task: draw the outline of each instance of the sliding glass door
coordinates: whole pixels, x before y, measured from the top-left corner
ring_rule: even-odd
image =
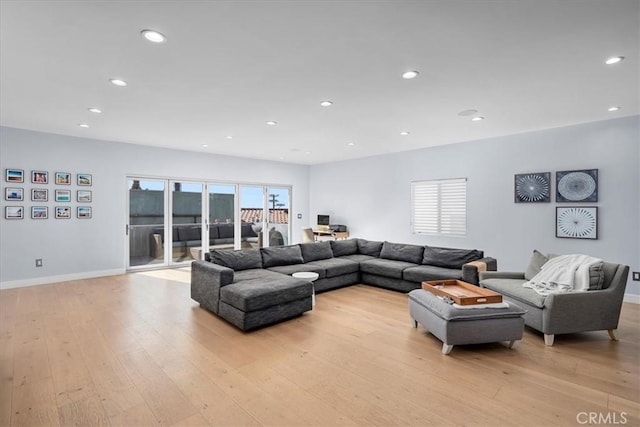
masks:
[[[286,187],[267,187],[268,200],[267,200],[269,216],[267,225],[269,232],[269,246],[280,246],[290,244],[289,228],[290,198],[290,188]]]
[[[235,238],[236,232],[235,228],[236,194],[236,185],[232,184],[223,184],[209,183],[208,186],[208,249],[222,249],[233,250],[235,247]]]
[[[202,200],[203,188],[203,184],[199,183],[182,181],[170,181],[172,191],[170,202],[171,208],[172,240],[171,263],[176,264],[187,262],[201,258],[203,233],[203,205]]]
[[[164,249],[166,218],[165,212],[167,204],[165,188],[167,183],[162,180],[132,178],[127,180],[129,213],[127,228],[129,256],[129,267],[140,267],[166,265]]]

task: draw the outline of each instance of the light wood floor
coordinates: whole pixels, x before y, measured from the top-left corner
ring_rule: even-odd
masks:
[[[449,357],[441,354],[441,342],[421,329],[411,328],[405,295],[368,286],[355,286],[318,295],[316,309],[292,320],[247,335],[202,309],[189,298],[189,269],[141,273],[0,291],[0,425],[46,426],[67,425],[180,425],[299,426],[360,425],[365,426],[426,425],[579,425],[576,418],[580,413],[597,413],[628,425],[640,425],[639,306],[625,303],[619,329],[619,342],[610,341],[605,331],[556,337],[555,347],[545,347],[541,336],[527,328],[524,339],[511,350],[499,343],[455,347]]]

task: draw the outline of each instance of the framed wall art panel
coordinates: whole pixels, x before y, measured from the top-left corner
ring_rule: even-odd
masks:
[[[556,202],[598,202],[598,169],[589,169],[587,170],[563,171],[556,172]]]
[[[592,239],[597,239],[598,208],[591,206],[580,206],[576,207],[556,207],[556,237],[561,238]]]
[[[540,172],[536,173],[516,174],[514,178],[514,199],[515,203],[545,203],[550,202],[551,189],[550,185],[551,177],[551,172]]]

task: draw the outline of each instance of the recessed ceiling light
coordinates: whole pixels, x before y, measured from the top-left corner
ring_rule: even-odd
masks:
[[[605,63],[607,65],[612,65],[621,62],[624,58],[624,56],[614,56],[616,57],[611,57],[606,60]]]
[[[413,70],[412,71],[408,71],[402,74],[402,78],[407,79],[412,79],[418,76],[420,72]]]
[[[324,107],[328,107],[333,105],[333,102],[328,100],[327,100],[320,102],[320,105]]]
[[[355,142],[349,142],[345,145],[352,147],[356,145]]]
[[[110,79],[110,82],[114,85],[121,87],[127,86],[127,82],[123,81],[125,80],[117,79]]]
[[[153,30],[146,29],[141,31],[141,35],[147,40],[154,43],[163,43],[166,41],[166,37],[161,33],[157,31]]]
[[[85,123],[80,123],[82,124],[78,124],[78,126],[83,128],[87,128],[91,127],[89,125]]]
[[[403,131],[399,133],[401,134],[399,135],[406,136],[410,134],[411,133],[407,131]]]
[[[475,117],[474,117],[470,120],[477,122],[477,121],[481,121],[485,119],[485,117],[481,116],[477,116]]]
[[[621,107],[617,106],[613,106],[607,109],[609,110],[607,111],[612,112],[617,111],[621,109]]]
[[[305,151],[304,155],[305,154],[306,155],[310,155],[311,153],[311,151]]]
[[[266,124],[270,126],[274,126],[278,124],[277,123],[276,121],[267,121]]]
[[[458,113],[458,116],[470,116],[475,114],[479,111],[475,109],[466,109],[468,110],[464,110]]]
[[[206,148],[210,145],[207,144],[201,144],[202,147]]]
[[[102,113],[102,110],[101,110],[97,108],[88,108],[88,111],[94,113],[98,114]]]
[[[229,140],[233,139],[233,136],[231,135],[227,135],[225,138]]]

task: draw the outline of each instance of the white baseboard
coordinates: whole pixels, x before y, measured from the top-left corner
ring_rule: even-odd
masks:
[[[640,304],[640,295],[636,294],[625,294],[624,296],[624,300],[622,300],[626,303]]]
[[[112,270],[108,270],[96,271],[54,276],[42,277],[20,280],[0,282],[0,289],[8,289],[55,283],[75,280],[79,280],[91,278],[117,275],[124,274],[126,269],[114,269]]]

